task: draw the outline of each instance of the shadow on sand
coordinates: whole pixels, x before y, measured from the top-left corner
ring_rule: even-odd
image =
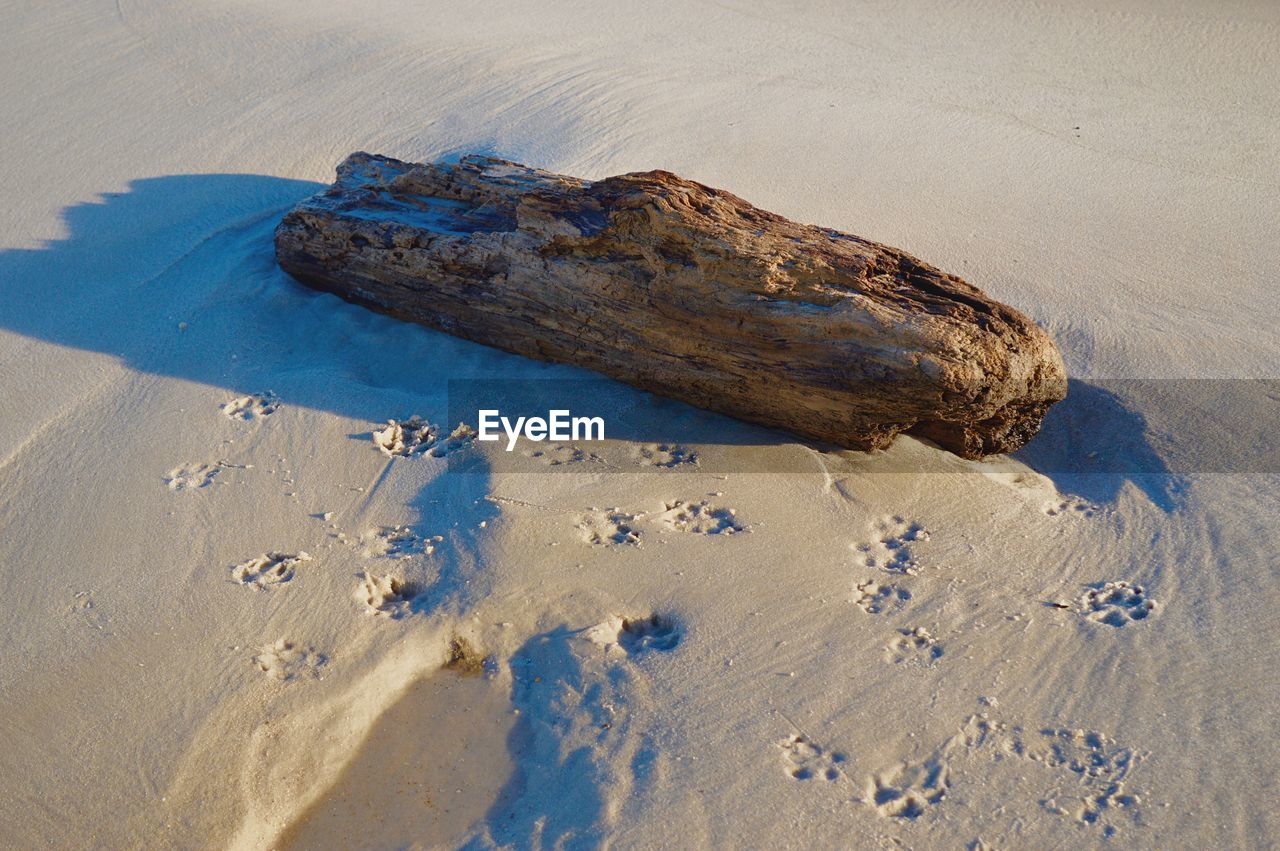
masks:
[[[271,234],[280,216],[302,198],[323,188],[322,184],[255,175],[208,174],[159,177],[132,181],[128,191],[70,207],[62,213],[67,235],[40,248],[0,251],[0,328],[36,339],[114,356],[137,371],[174,376],[241,395],[271,388],[286,402],[372,422],[408,414],[415,405],[446,417],[448,381],[510,379],[579,382],[599,377],[577,368],[542,364],[369,312],[297,284],[276,266]],[[1098,502],[1112,501],[1125,481],[1132,481],[1165,510],[1173,508],[1176,482],[1152,444],[1144,417],[1103,386],[1072,380],[1069,398],[1052,409],[1040,436],[1012,457],[1053,479],[1060,490]],[[625,400],[633,415],[616,417],[609,437],[646,442],[712,443],[728,446],[772,445],[797,442],[792,437],[605,381],[597,386],[613,385],[610,402]],[[405,410],[376,409],[369,403],[378,390],[403,394]],[[5,382],[22,386],[25,365],[13,364]]]
[[[506,741],[516,769],[498,794],[485,819],[486,842],[477,841],[466,847],[522,847],[529,844],[570,849],[598,848],[607,839],[611,812],[602,790],[621,791],[623,798],[645,785],[655,756],[647,734],[631,727],[628,693],[635,684],[627,666],[585,660],[572,644],[583,632],[563,625],[531,637],[509,660],[512,676],[511,701],[520,714]]]
[[[599,376],[577,368],[540,363],[368,311],[298,284],[276,266],[271,232],[285,211],[323,184],[254,175],[209,174],[147,178],[131,182],[128,192],[103,195],[101,201],[72,205],[61,214],[68,234],[36,248],[0,251],[0,328],[31,338],[116,357],[132,369],[210,385],[233,395],[272,390],[286,403],[376,422],[411,411],[370,410],[361,390],[392,390],[440,404],[441,419],[449,380],[584,380]],[[672,434],[640,434],[641,425],[610,436],[624,439],[706,441],[751,445],[789,443],[789,436],[616,385],[617,392],[640,398]],[[11,380],[22,383],[20,367]]]
[[[170,376],[216,389],[210,409],[229,396],[273,390],[285,404],[323,410],[366,424],[416,413],[443,420],[450,379],[591,379],[583,370],[537,363],[373,313],[297,284],[275,264],[272,231],[283,213],[321,184],[253,175],[208,174],[134,180],[126,192],[70,207],[62,213],[67,235],[37,248],[0,251],[0,329],[28,338],[116,358],[135,371]],[[527,711],[508,742],[517,770],[487,816],[494,837],[518,843],[533,833],[570,835],[591,846],[604,804],[589,749],[560,753],[557,708],[541,682],[516,670],[513,699]],[[1173,508],[1168,471],[1148,439],[1144,419],[1103,388],[1073,381],[1070,399],[1052,410],[1041,436],[1014,457],[1053,478],[1061,490],[1099,501],[1113,500],[1124,481],[1133,481],[1166,510]],[[494,507],[482,500],[488,489],[487,469],[480,475],[444,475],[411,500],[421,517],[455,505],[470,537],[447,549],[465,555],[426,578],[411,608],[419,612],[438,612],[486,589],[483,567],[475,561],[479,521],[493,517]],[[639,412],[634,429],[609,436],[645,441],[763,445],[794,442],[790,437],[615,385]],[[617,683],[585,679],[566,630],[535,636],[517,655],[577,693],[597,710]],[[46,380],[42,365],[11,360],[3,365],[2,388],[15,397],[28,382]],[[1080,461],[1099,454],[1129,464],[1094,472]],[[600,715],[599,736],[618,740],[623,732]],[[555,796],[525,794],[533,787],[557,789]],[[558,801],[551,812],[529,802]]]
[[[1071,378],[1067,398],[1051,408],[1037,437],[1011,456],[1053,480],[1058,490],[1100,504],[1114,501],[1125,482],[1132,482],[1156,505],[1167,512],[1177,507],[1180,482],[1153,447],[1146,418],[1105,386],[1105,382],[1094,383]]]

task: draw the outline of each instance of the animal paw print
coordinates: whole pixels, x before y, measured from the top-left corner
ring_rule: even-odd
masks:
[[[164,479],[165,483],[171,491],[180,492],[206,488],[211,485],[224,466],[222,463],[190,463],[171,469]]]
[[[660,517],[666,527],[677,531],[711,535],[728,535],[743,532],[748,529],[736,519],[736,511],[731,508],[714,507],[704,500],[697,503],[689,503],[678,501],[667,504]]]
[[[547,448],[530,451],[526,450],[524,455],[548,466],[558,466],[581,463],[604,463],[604,459],[594,453],[587,452],[578,447],[564,444],[553,444]]]
[[[655,613],[646,617],[628,618],[615,615],[585,631],[584,637],[609,651],[616,647],[632,657],[649,651],[670,652],[679,644],[683,636],[683,631],[677,621],[669,616]]]
[[[638,449],[638,456],[643,464],[663,468],[672,468],[684,465],[698,465],[698,453],[691,449],[675,444],[649,444]]]
[[[844,753],[829,751],[801,734],[795,734],[777,744],[782,752],[787,773],[796,780],[803,781],[818,778],[828,781],[835,781],[844,775],[840,767],[847,759]]]
[[[914,820],[923,815],[930,807],[939,803],[945,798],[950,786],[949,767],[944,754],[935,753],[921,763],[902,763],[889,771],[872,776],[869,783],[868,796],[880,816],[910,820]]]
[[[372,431],[373,444],[387,457],[407,457],[427,451],[436,443],[438,436],[438,428],[415,415],[402,422],[392,419],[388,420],[385,428]]]
[[[1043,506],[1044,513],[1051,517],[1071,515],[1086,518],[1091,518],[1101,512],[1101,507],[1097,505],[1081,499],[1071,498],[1052,500]]]
[[[1054,785],[1037,798],[1042,808],[1054,814],[1073,817],[1081,823],[1099,828],[1106,838],[1116,834],[1115,816],[1122,813],[1138,824],[1140,796],[1126,789],[1130,773],[1140,760],[1138,753],[1097,732],[1054,727],[1041,728],[1038,736],[1027,736],[1022,727],[994,721],[981,714],[968,718],[958,732],[941,742],[928,756],[918,761],[904,761],[867,779],[867,800],[882,816],[912,820],[926,814],[931,806],[941,803],[950,791],[952,760],[970,760],[970,755],[983,750],[993,759],[983,759],[986,765],[1026,762],[1015,770],[1021,787],[1029,792],[1043,779]],[[1034,764],[1044,771],[1023,772]]]
[[[902,516],[894,516],[876,523],[877,538],[873,541],[857,545],[856,550],[863,554],[863,562],[866,567],[883,569],[891,573],[914,575],[918,573],[918,565],[913,548],[915,543],[930,538],[927,530],[920,524],[906,521]]]
[[[96,606],[94,594],[91,590],[82,590],[76,592],[65,608],[66,613],[74,616],[96,629],[103,631],[110,619]]]
[[[268,416],[276,412],[280,406],[280,399],[271,391],[265,391],[261,393],[245,395],[224,403],[221,408],[222,413],[229,418],[240,421],[250,421]]]
[[[869,580],[856,586],[856,590],[860,595],[855,602],[858,607],[868,614],[880,614],[887,611],[901,609],[912,596],[908,590],[896,584],[883,585],[872,580]]]
[[[459,423],[450,434],[429,450],[427,454],[433,457],[443,458],[472,444],[478,434],[473,428],[464,423]]]
[[[616,508],[604,510],[595,509],[581,518],[578,527],[587,543],[598,546],[623,545],[638,546],[640,542],[640,533],[636,525],[639,515],[624,512]]]
[[[646,618],[623,619],[617,638],[617,644],[631,656],[650,650],[668,652],[674,649],[680,642],[682,633],[677,623],[671,618],[655,613]]]
[[[1027,755],[1030,759],[1063,771],[1065,777],[1072,778],[1074,787],[1052,789],[1041,799],[1041,804],[1048,812],[1071,817],[1085,824],[1102,825],[1104,835],[1113,836],[1116,830],[1112,824],[1102,824],[1105,815],[1114,811],[1128,811],[1132,816],[1141,802],[1139,795],[1126,791],[1126,778],[1139,757],[1132,749],[1117,745],[1115,741],[1100,733],[1078,729],[1046,728],[1041,731],[1042,740],[1040,746],[1031,749]]]
[[[269,552],[235,565],[232,569],[232,579],[239,584],[253,587],[259,590],[265,590],[290,581],[293,577],[298,566],[313,559],[308,553],[287,554],[275,552]]]
[[[435,457],[444,457],[470,444],[475,439],[476,431],[462,422],[446,437],[441,439],[438,427],[415,415],[402,422],[391,419],[384,428],[372,430],[372,440],[378,450],[388,457],[409,457],[420,454]]]
[[[435,544],[444,540],[440,535],[427,539],[420,536],[406,525],[380,527],[362,535],[360,540],[363,546],[363,554],[369,558],[408,559],[419,554],[431,555],[435,550]]]
[[[1146,619],[1154,612],[1157,603],[1147,596],[1142,587],[1125,581],[1094,583],[1078,600],[1076,606],[1078,612],[1088,620],[1119,628],[1132,622]]]
[[[380,575],[371,573],[363,573],[361,582],[356,591],[356,596],[364,605],[368,614],[398,619],[409,613],[416,591],[405,579],[389,574]]]
[[[258,655],[253,658],[253,663],[266,675],[282,682],[304,677],[318,678],[320,674],[319,669],[327,663],[327,658],[312,647],[300,645],[282,637],[273,644],[263,647]]]
[[[900,628],[898,637],[891,642],[886,649],[887,660],[895,664],[913,662],[923,665],[930,665],[943,655],[943,647],[929,631],[922,627]]]

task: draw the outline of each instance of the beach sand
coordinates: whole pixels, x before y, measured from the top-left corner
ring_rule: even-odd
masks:
[[[1265,847],[1280,843],[1278,528],[1274,396],[1247,389],[1279,374],[1280,7],[1264,2],[830,3],[436,4],[411,0],[164,3],[148,0],[6,3],[0,45],[5,160],[0,192],[0,841],[6,848],[629,847]],[[449,380],[586,378],[386,318],[302,287],[275,266],[271,234],[284,211],[331,180],[335,164],[356,149],[422,162],[476,151],[590,179],[658,167],[731,191],[769,210],[901,247],[1024,311],[1054,335],[1075,380],[1039,438],[1013,457],[967,463],[912,438],[876,454],[829,450],[617,386],[582,407],[634,426],[591,445],[523,445],[521,468],[496,445],[387,457],[370,437],[388,421],[418,415],[449,430]],[[1175,400],[1201,387],[1204,405],[1155,404],[1153,386]]]

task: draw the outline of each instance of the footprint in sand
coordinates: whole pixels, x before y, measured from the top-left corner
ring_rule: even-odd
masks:
[[[76,592],[65,608],[65,612],[97,630],[104,630],[108,623],[109,619],[97,604],[93,590],[82,590]]]
[[[826,781],[835,781],[844,776],[841,766],[848,759],[844,753],[836,751],[830,751],[801,734],[794,734],[776,745],[782,750],[784,767],[788,775],[798,781],[805,781],[819,778]]]
[[[954,782],[960,782],[977,772],[979,784],[969,791],[971,799],[995,778],[986,776],[997,771],[1046,811],[1099,829],[1104,837],[1115,836],[1118,816],[1140,825],[1140,795],[1128,790],[1129,776],[1141,758],[1137,752],[1096,731],[1047,726],[1034,733],[975,714],[965,721],[958,733],[946,739],[921,760],[905,760],[868,778],[866,799],[881,816],[913,820],[925,814],[934,806],[944,802]]]
[[[666,504],[665,510],[657,516],[667,529],[683,532],[708,535],[729,535],[747,531],[749,528],[739,522],[734,509],[714,506],[704,500],[694,503],[679,501]]]
[[[1026,750],[1026,758],[1061,771],[1062,778],[1074,780],[1064,788],[1058,785],[1046,792],[1040,803],[1047,811],[1068,816],[1087,824],[1098,824],[1105,809],[1130,810],[1140,803],[1140,796],[1125,791],[1125,780],[1138,758],[1134,751],[1095,731],[1051,727],[1040,730],[1038,741],[1034,739]]]
[[[734,509],[715,506],[706,501],[688,502],[678,500],[664,504],[664,510],[654,515],[626,512],[616,508],[591,510],[580,518],[577,527],[582,533],[583,540],[594,545],[639,545],[641,541],[641,527],[655,521],[664,530],[706,535],[730,535],[750,530],[738,520]]]
[[[646,617],[628,618],[616,615],[584,632],[587,639],[609,650],[615,646],[630,656],[637,656],[649,651],[670,652],[679,644],[683,636],[683,631],[675,619],[665,615],[655,613]]]
[[[640,542],[640,534],[636,522],[641,516],[616,509],[593,509],[581,516],[577,525],[584,541],[595,546],[612,546],[617,545],[638,546]]]
[[[682,637],[682,631],[674,620],[669,617],[654,613],[646,618],[623,619],[617,638],[619,646],[632,656],[651,650],[662,652],[670,652],[679,644]]]
[[[444,457],[469,445],[475,438],[475,431],[462,422],[445,438],[440,438],[440,428],[415,415],[403,421],[388,420],[386,427],[372,431],[372,441],[381,453],[389,457],[411,457],[415,455],[424,455],[432,457]]]
[[[856,586],[857,598],[854,603],[867,614],[877,614],[901,610],[912,597],[911,592],[897,584],[881,584],[871,579]]]
[[[952,780],[952,761],[960,755],[994,744],[993,734],[997,728],[983,716],[975,715],[965,720],[959,732],[947,738],[922,758],[902,760],[887,769],[874,773],[867,778],[865,802],[871,804],[882,817],[915,820],[944,800],[950,789]]]
[[[863,565],[870,568],[879,568],[891,573],[913,575],[918,574],[919,564],[914,552],[914,544],[929,539],[929,533],[921,524],[907,521],[903,516],[893,516],[878,521],[873,527],[873,540],[855,546],[855,550],[861,554]]]
[[[274,643],[263,647],[251,661],[266,675],[282,682],[302,678],[318,678],[322,667],[327,663],[327,657],[310,647],[282,638]]]
[[[446,457],[451,454],[471,446],[475,440],[477,433],[473,428],[463,423],[459,423],[457,427],[445,438],[437,443],[428,453],[433,457]]]
[[[930,632],[921,626],[913,628],[899,628],[897,637],[886,646],[886,660],[894,664],[910,663],[925,667],[930,666],[944,654],[944,648]]]
[[[694,450],[675,444],[650,444],[641,446],[636,450],[636,454],[641,463],[645,465],[668,469],[688,465],[697,465],[699,461],[698,453]]]
[[[1076,601],[1075,610],[1087,620],[1119,628],[1136,621],[1145,620],[1154,613],[1157,603],[1148,597],[1142,587],[1125,581],[1101,582],[1090,585],[1084,594]],[[1062,608],[1065,604],[1053,604]]]
[[[873,775],[869,779],[867,797],[881,816],[909,820],[914,820],[925,814],[930,807],[939,803],[944,799],[950,787],[949,768],[946,757],[950,748],[945,743],[920,762],[903,762],[885,771]]]
[[[222,413],[229,418],[240,421],[248,421],[269,416],[277,411],[281,405],[277,396],[271,391],[265,391],[261,393],[245,395],[224,403],[221,407]]]
[[[597,463],[602,464],[606,461],[597,454],[588,452],[578,447],[565,444],[551,444],[544,449],[528,450],[522,452],[525,456],[548,466],[559,466],[584,463]]]
[[[253,587],[259,590],[266,590],[287,582],[292,579],[298,566],[313,559],[306,551],[292,554],[269,552],[233,566],[232,571],[232,580],[242,585]]]
[[[412,584],[403,578],[390,574],[376,574],[367,572],[361,575],[361,581],[356,590],[356,597],[364,606],[368,614],[398,619],[409,613],[417,590]]]
[[[1075,516],[1083,518],[1092,518],[1102,512],[1101,507],[1082,499],[1072,497],[1070,498],[1058,498],[1045,503],[1042,508],[1045,514],[1052,517],[1058,517]]]
[[[1098,732],[1078,729],[1045,728],[1040,731],[1040,738],[1026,752],[1027,758],[1057,770],[1062,781],[1044,793],[1039,803],[1045,810],[1090,825],[1100,825],[1104,836],[1114,835],[1116,828],[1103,822],[1103,816],[1113,811],[1127,811],[1135,816],[1141,800],[1139,795],[1126,791],[1126,778],[1139,759],[1132,749],[1118,745],[1114,740]]]
[[[164,478],[165,483],[171,491],[180,492],[197,490],[209,487],[214,481],[225,465],[220,462],[213,463],[193,463],[185,464],[170,470]]]
[[[415,415],[401,422],[393,419],[389,420],[384,428],[372,430],[372,441],[383,454],[389,457],[406,457],[425,452],[436,443],[438,436],[438,428]]]
[[[396,560],[408,559],[418,555],[429,555],[434,553],[436,544],[444,540],[441,536],[435,536],[429,539],[419,535],[408,525],[378,527],[364,533],[360,538],[361,553],[367,558],[386,558]]]

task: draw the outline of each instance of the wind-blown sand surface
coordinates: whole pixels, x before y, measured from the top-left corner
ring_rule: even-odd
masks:
[[[1277,470],[1271,420],[1234,408],[1232,391],[1207,403],[1210,439],[1179,440],[1178,417],[1097,379],[1265,378],[1279,375],[1280,9],[1268,2],[898,3],[432,4],[412,0],[162,3],[149,0],[4,3],[0,58],[4,160],[0,196],[0,845],[7,847],[784,847],[1260,847],[1279,843]],[[582,377],[381,317],[301,287],[275,267],[270,233],[282,214],[359,149],[418,161],[479,151],[586,178],[659,167],[732,191],[768,209],[902,247],[1030,314],[1056,337],[1076,383],[1040,438],[1013,458],[971,465],[909,438],[884,453],[829,452],[620,387],[599,401],[651,425],[652,433],[544,452],[547,474],[512,473],[473,446],[479,471],[450,474],[446,457],[385,457],[369,437],[379,423],[416,414],[446,426],[448,379]],[[735,449],[732,466],[670,462]]]

